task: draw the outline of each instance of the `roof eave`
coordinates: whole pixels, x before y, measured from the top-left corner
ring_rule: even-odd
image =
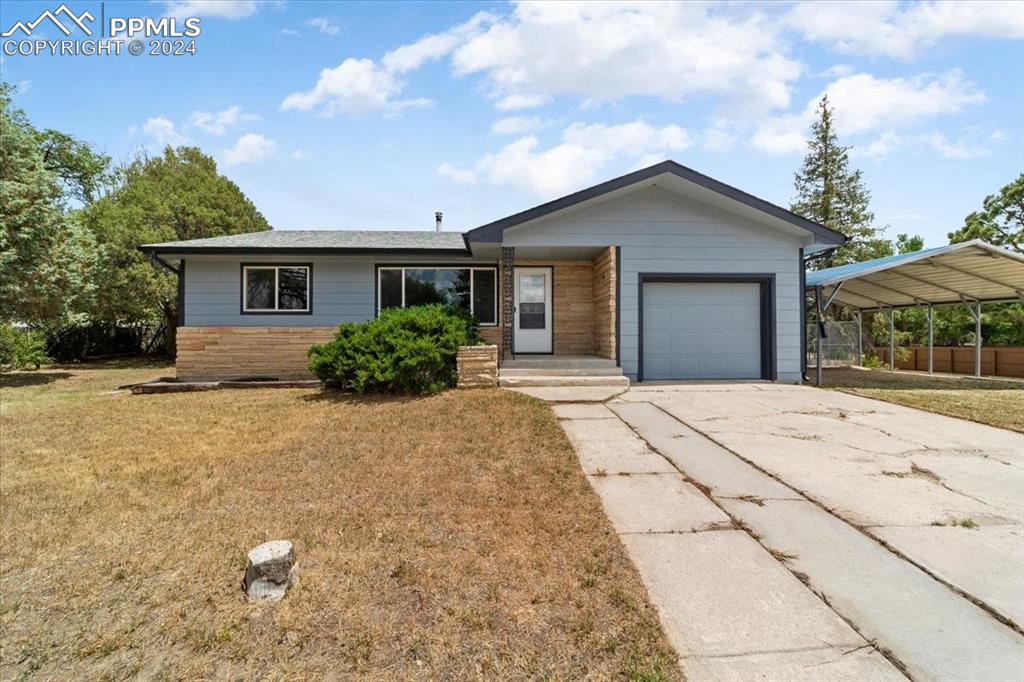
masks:
[[[831,243],[840,245],[849,240],[846,235],[728,185],[672,161],[665,161],[545,203],[471,230],[465,234],[467,242],[500,242],[505,229],[539,219],[556,212],[664,174],[671,174],[710,190],[807,231]]]
[[[208,247],[164,246],[157,244],[155,245],[140,245],[137,250],[149,254],[176,255],[287,255],[329,255],[366,254],[383,255],[387,254],[404,255],[428,255],[449,256],[460,255],[467,256],[472,255],[468,248],[436,248],[414,247],[391,248],[369,247]]]

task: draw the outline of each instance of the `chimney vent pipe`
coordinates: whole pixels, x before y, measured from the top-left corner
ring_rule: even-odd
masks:
[[[435,214],[435,224],[436,222],[435,230],[438,232],[442,231],[443,212],[437,211]]]

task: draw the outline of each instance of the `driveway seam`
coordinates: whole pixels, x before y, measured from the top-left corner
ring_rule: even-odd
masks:
[[[786,562],[779,559],[779,550],[767,546],[760,536],[745,523],[720,504],[710,492],[710,488],[694,479],[670,458],[666,456],[637,429],[616,413],[612,411],[628,428],[650,448],[677,470],[684,480],[695,487],[713,504],[717,507],[731,520],[738,530],[743,531],[763,548],[777,562],[798,580],[833,613],[844,622],[859,636],[887,660],[902,674],[908,679],[913,680],[906,665],[891,651],[879,645],[876,640],[867,637],[853,621],[836,611],[826,597],[809,586],[807,576],[796,570]],[[732,454],[736,454],[699,430],[691,426],[652,401],[640,401],[650,404],[671,418],[699,433]],[[770,474],[763,472],[784,486],[806,497],[803,493]],[[755,466],[744,458],[737,456],[743,461]],[[818,503],[807,498],[810,502]]]
[[[899,550],[883,539],[868,531],[867,528],[878,528],[887,526],[860,526],[851,522],[817,499],[801,489],[795,487],[770,471],[763,468],[753,461],[743,456],[697,426],[671,413],[653,401],[645,401],[669,417],[698,433],[710,441],[760,472],[802,496],[808,501],[881,546],[891,553],[915,567],[943,586],[981,609],[992,618],[1020,634],[1024,635],[1024,628],[1009,618],[1001,614],[985,602],[957,586],[952,584]],[[665,456],[635,429],[623,420],[626,425],[652,449],[667,460]],[[698,489],[704,492],[706,486],[697,484]],[[680,470],[688,481],[693,483],[685,473]],[[757,539],[756,533],[751,535]],[[790,569],[798,577],[798,573]]]
[[[825,644],[820,646],[778,649],[764,650],[758,650],[746,652],[719,654],[695,655],[682,655],[678,658],[684,660],[709,659],[725,659],[750,656],[754,655],[788,653],[796,653],[816,651],[832,651],[838,649],[842,651],[841,655],[846,655],[867,648],[875,648],[869,641],[867,644],[861,645],[847,649],[840,645],[831,645]]]

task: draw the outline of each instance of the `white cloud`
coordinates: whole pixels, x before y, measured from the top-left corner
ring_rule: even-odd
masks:
[[[247,133],[239,138],[233,147],[221,150],[221,154],[225,164],[232,165],[254,162],[264,159],[276,150],[276,143],[260,134],[254,133]]]
[[[300,149],[296,149],[291,151],[289,155],[292,159],[299,160],[304,160],[310,158],[311,154],[307,151]]]
[[[729,130],[724,127],[716,126],[708,129],[704,132],[703,139],[703,148],[708,151],[717,152],[731,151],[735,147],[736,136]]]
[[[301,37],[302,33],[296,29],[288,28],[281,28],[281,34],[293,37]]]
[[[220,112],[210,112],[196,111],[191,114],[191,124],[207,133],[215,135],[222,135],[231,127],[246,122],[261,120],[258,115],[245,112],[238,106],[232,106]]]
[[[456,75],[483,74],[500,109],[527,108],[560,96],[576,96],[602,102],[633,96],[650,96],[674,102],[692,95],[727,95],[743,101],[747,107],[768,108],[789,105],[790,85],[800,74],[800,64],[786,55],[775,23],[756,10],[692,3],[549,3],[518,3],[512,15],[499,19],[453,52],[453,65]]]
[[[268,3],[258,0],[165,0],[165,15],[181,18],[192,17],[238,19],[249,17],[257,12],[260,8]]]
[[[495,103],[495,108],[501,111],[511,111],[538,107],[548,103],[552,100],[552,96],[541,94],[529,94],[517,93],[502,97]]]
[[[986,101],[986,97],[972,84],[964,80],[961,71],[953,69],[939,76],[923,75],[910,78],[885,79],[862,73],[843,77],[829,84],[824,91],[835,111],[835,127],[840,138],[878,130],[907,127],[936,116],[958,113],[968,106]],[[795,153],[804,151],[806,137],[820,99],[821,94],[810,101],[802,112],[770,118],[763,121],[754,136],[753,143],[756,148],[769,153]]]
[[[467,21],[387,52],[380,60],[350,58],[338,66],[324,70],[314,90],[295,93],[285,100],[284,108],[310,109],[324,103],[326,113],[378,110],[399,97],[406,84],[398,78],[430,62],[448,58],[455,76],[481,74],[485,82],[485,92],[500,112],[539,107],[560,96],[577,96],[594,106],[631,96],[649,96],[676,103],[690,96],[726,96],[726,109],[749,118],[790,104],[791,85],[801,75],[801,64],[787,55],[780,22],[759,11],[705,3],[518,3],[507,17],[481,12]],[[373,87],[363,87],[365,80],[373,80]]]
[[[404,73],[420,68],[424,63],[442,58],[448,55],[458,46],[479,33],[484,26],[496,18],[487,12],[480,12],[467,21],[441,33],[427,35],[413,43],[401,46],[385,54],[382,62],[385,68],[395,73]]]
[[[338,112],[350,115],[364,115],[383,110],[387,113],[394,114],[406,108],[431,106],[432,102],[428,99],[422,98],[403,100],[397,99],[405,85],[391,72],[378,66],[373,60],[348,58],[337,67],[322,70],[313,90],[292,93],[281,103],[281,109],[307,111],[320,107],[323,115],[332,116]]]
[[[882,158],[898,148],[904,148],[915,151],[929,151],[937,153],[944,158],[958,160],[975,158],[988,155],[991,151],[982,144],[982,138],[986,137],[979,128],[969,127],[962,130],[955,140],[949,139],[946,134],[935,131],[925,133],[907,134],[898,134],[892,131],[886,131],[866,145],[856,146],[850,152],[852,157]]]
[[[836,51],[901,58],[912,57],[943,38],[957,36],[1014,39],[1024,38],[1024,3],[1008,1],[984,1],[954,2],[945,0],[940,2],[918,2],[902,4],[895,2],[806,2],[796,5],[784,20],[807,39],[827,43]]]
[[[442,163],[437,168],[437,173],[443,177],[447,177],[457,183],[464,184],[475,184],[477,180],[476,174],[472,171],[459,168],[449,163]]]
[[[306,25],[316,29],[325,35],[336,36],[342,32],[342,28],[330,19],[325,17],[315,17],[306,21]]]
[[[498,119],[491,125],[491,131],[497,134],[507,135],[512,134],[520,134],[535,131],[548,126],[553,122],[548,119],[544,119],[537,117],[511,116]]]
[[[842,63],[836,64],[822,71],[818,76],[824,78],[837,78],[849,75],[855,72],[855,67],[849,64]]]
[[[28,92],[31,88],[33,84],[31,80],[20,80],[16,85],[16,93],[20,95]]]
[[[177,146],[187,144],[191,141],[178,131],[172,121],[163,116],[156,116],[148,119],[141,127],[135,126],[129,129],[129,135],[133,136],[141,133],[148,137],[153,145],[162,148],[168,145]]]
[[[613,163],[637,166],[666,158],[669,154],[690,147],[694,142],[685,130],[674,124],[658,127],[639,120],[616,125],[575,123],[563,130],[560,143],[543,150],[536,136],[521,137],[494,153],[485,156],[477,162],[472,170],[459,169],[445,163],[438,167],[438,173],[459,182],[475,182],[481,179],[491,184],[515,186],[543,198],[558,196],[590,184],[601,170]]]

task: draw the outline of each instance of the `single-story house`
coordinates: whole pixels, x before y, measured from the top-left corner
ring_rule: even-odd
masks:
[[[290,378],[306,376],[306,349],[330,338],[339,323],[368,320],[384,308],[443,300],[470,310],[480,323],[483,337],[499,347],[501,361],[529,354],[596,356],[614,361],[631,380],[678,379],[764,379],[799,383],[802,375],[804,256],[845,242],[842,234],[671,161],[665,161],[461,233],[446,231],[274,231],[144,245],[140,249],[179,273],[177,372],[181,380],[220,379],[257,375]]]

